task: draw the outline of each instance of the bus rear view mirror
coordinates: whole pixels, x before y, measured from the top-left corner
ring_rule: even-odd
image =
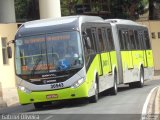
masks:
[[[12,49],[9,45],[7,48],[7,50],[8,58],[12,58]]]

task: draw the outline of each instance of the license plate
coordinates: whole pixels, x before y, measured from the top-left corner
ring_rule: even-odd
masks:
[[[47,99],[58,98],[58,94],[51,94],[49,95],[46,96]]]
[[[64,84],[62,83],[53,83],[55,84],[51,84],[51,89],[56,89],[65,87],[64,86]]]

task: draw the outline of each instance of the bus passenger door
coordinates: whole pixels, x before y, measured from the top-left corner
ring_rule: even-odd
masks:
[[[146,47],[144,41],[143,35],[143,31],[139,31],[139,36],[140,44],[142,52],[142,57],[141,58],[143,62],[143,66],[146,67],[148,66],[147,63],[146,50],[145,51]]]
[[[96,28],[92,28],[92,36],[95,41],[96,49],[97,52],[96,57],[96,62],[97,60],[96,64],[95,64],[98,69],[98,73],[101,77],[103,74],[103,70],[102,61],[103,61],[101,56],[101,52],[100,51],[99,46],[101,43],[101,38],[99,41],[99,35],[97,35],[97,29]],[[103,45],[102,48],[103,50]]]
[[[101,75],[105,75],[111,72],[110,55],[109,52],[106,51],[106,43],[104,42],[106,42],[105,38],[106,40],[105,32],[105,28],[97,28],[97,45],[98,55],[99,59],[98,57],[99,61],[99,66]]]
[[[109,50],[109,46],[108,37],[107,38],[108,35],[105,28],[101,28],[103,29],[99,29],[98,32],[99,41],[102,41],[100,42],[99,43],[99,47],[101,52],[102,66],[103,74],[111,74],[112,72],[111,58]]]
[[[146,65],[147,63],[147,67],[153,67],[153,56],[151,48],[151,46],[149,36],[147,28],[144,32],[144,40],[146,51],[145,50],[146,58],[146,63],[147,61]]]
[[[122,38],[124,43],[125,49],[123,52],[123,60],[126,62],[124,63],[128,66],[123,66],[126,68],[127,67],[129,69],[135,68],[133,66],[133,60],[132,56],[131,43],[130,42],[128,30],[123,30],[122,33]]]

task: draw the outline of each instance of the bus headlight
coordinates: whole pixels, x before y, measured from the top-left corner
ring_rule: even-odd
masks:
[[[30,92],[32,91],[22,86],[18,86],[18,90],[19,89],[24,92],[28,94],[32,93]]]
[[[74,83],[71,87],[72,88],[76,88],[80,86],[85,80],[86,79],[82,78],[80,79]]]

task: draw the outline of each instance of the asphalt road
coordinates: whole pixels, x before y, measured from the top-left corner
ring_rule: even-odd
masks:
[[[152,80],[148,81],[145,81],[145,86],[142,88],[129,88],[128,85],[120,85],[118,91],[119,91],[117,95],[116,96],[112,96],[108,94],[109,95],[105,96],[101,93],[98,103],[90,103],[89,104],[87,100],[80,100],[57,102],[53,103],[52,105],[44,106],[44,108],[39,110],[35,110],[34,106],[32,104],[23,106],[19,105],[18,105],[3,109],[0,109],[0,114],[4,115],[0,118],[3,119],[8,116],[4,116],[13,113],[25,113],[29,115],[36,114],[43,114],[39,116],[39,119],[46,120],[85,120],[83,119],[90,120],[129,120],[140,120],[143,107],[145,101],[148,95],[152,88],[153,88],[160,85],[160,80]],[[27,116],[20,116],[19,114],[18,118],[21,118],[23,119]],[[31,116],[38,120],[38,116]],[[14,117],[16,116],[12,116],[10,117]]]

